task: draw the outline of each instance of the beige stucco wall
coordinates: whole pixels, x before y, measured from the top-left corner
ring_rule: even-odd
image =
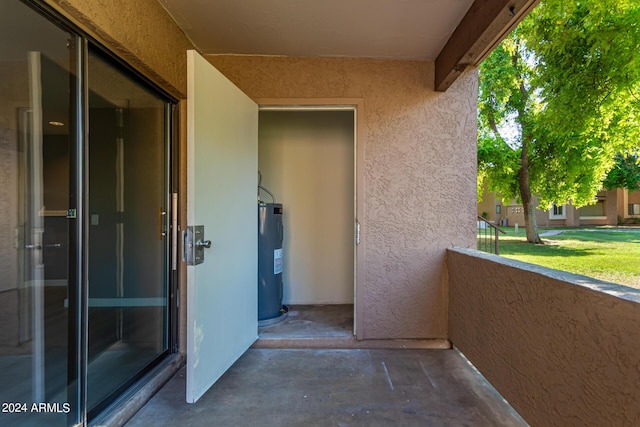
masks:
[[[448,264],[450,279],[450,339],[532,426],[640,426],[640,291],[588,278],[465,249],[448,250]]]
[[[502,210],[502,205],[501,201],[497,199],[491,194],[487,193],[480,202],[478,202],[477,210],[477,214],[482,217],[485,213],[484,218],[490,221],[498,223],[502,215],[496,213],[496,206],[500,205]]]
[[[358,143],[363,151],[363,173],[356,178],[363,191],[362,210],[356,214],[362,225],[363,251],[358,253],[359,261],[364,263],[363,276],[359,278],[356,301],[360,328],[359,335],[364,338],[447,338],[447,284],[445,256],[447,246],[475,246],[476,202],[476,111],[477,71],[466,72],[446,93],[435,93],[430,86],[433,81],[433,63],[417,61],[391,61],[356,59],[229,56],[207,56],[212,63],[252,98],[360,98],[363,106],[358,111],[359,130]]]
[[[96,39],[107,46],[136,69],[144,74],[165,90],[177,98],[184,98],[186,94],[186,50],[194,48],[192,44],[177,25],[156,0],[117,1],[109,0],[44,0],[51,6],[61,12]]]

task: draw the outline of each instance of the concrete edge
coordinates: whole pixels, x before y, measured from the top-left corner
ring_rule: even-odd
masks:
[[[447,339],[421,339],[357,340],[353,337],[312,337],[308,338],[266,338],[258,339],[250,348],[287,349],[394,349],[451,349],[451,342]]]
[[[607,294],[613,297],[636,303],[640,303],[640,289],[601,280],[591,277],[553,269],[542,266],[500,256],[480,251],[475,249],[455,247],[449,247],[448,251],[465,255],[474,258],[486,260],[511,268],[522,270],[529,273],[533,273],[576,286],[588,289],[592,291]]]

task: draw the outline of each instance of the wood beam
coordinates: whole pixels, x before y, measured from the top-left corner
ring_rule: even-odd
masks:
[[[435,61],[435,91],[445,91],[468,66],[477,66],[515,27],[533,8],[540,0],[475,0],[468,11],[447,42]]]

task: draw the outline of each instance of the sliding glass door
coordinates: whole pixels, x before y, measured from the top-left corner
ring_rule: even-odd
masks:
[[[168,349],[167,294],[168,251],[167,244],[167,165],[166,136],[167,102],[124,73],[114,64],[91,52],[88,58],[89,117],[88,182],[88,410],[100,409],[101,402],[124,387],[149,364]]]
[[[51,19],[48,11],[33,8],[18,0],[2,0],[0,7],[0,385],[0,425],[36,425],[59,426],[80,424],[98,414],[170,352],[170,277],[169,224],[171,102],[165,95],[76,32]]]

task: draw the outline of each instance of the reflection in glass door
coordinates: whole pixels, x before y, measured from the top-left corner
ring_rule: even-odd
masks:
[[[88,319],[88,410],[100,410],[109,397],[125,387],[152,362],[168,350],[167,293],[168,288],[167,237],[167,186],[166,121],[167,103],[97,54],[91,52],[88,59],[89,90],[88,209],[88,280],[89,284]]]
[[[0,425],[55,426],[77,425],[91,419],[165,356],[169,349],[169,276],[168,225],[170,103],[101,52],[86,53],[87,40],[60,26],[60,20],[50,21],[42,13],[19,0],[2,0],[0,8],[0,385],[0,401],[7,404],[0,413]]]
[[[0,417],[1,425],[66,425],[77,420],[77,405],[72,405],[74,395],[67,386],[74,379],[69,370],[69,318],[76,311],[68,306],[69,274],[69,231],[73,220],[68,216],[71,175],[70,156],[73,101],[72,96],[75,78],[70,68],[74,54],[74,36],[54,25],[19,2],[3,2],[0,18],[0,136],[0,384],[0,401],[15,405],[4,409]],[[50,403],[46,411],[34,411],[33,404]],[[31,37],[21,37],[18,28],[30,28]]]

